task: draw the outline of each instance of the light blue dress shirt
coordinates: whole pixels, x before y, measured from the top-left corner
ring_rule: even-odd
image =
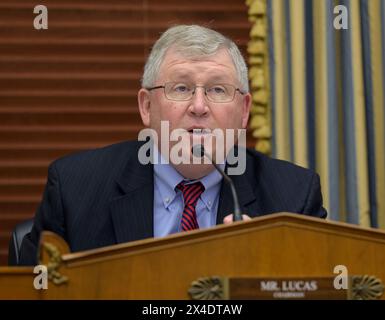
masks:
[[[175,190],[177,185],[183,180],[185,180],[183,176],[178,172],[169,164],[154,164],[154,237],[162,237],[174,233],[180,232],[181,228],[180,224],[184,206],[183,194],[179,189]],[[207,228],[216,225],[217,214],[222,176],[214,169],[211,173],[204,177],[199,179],[205,188],[198,201],[196,207],[197,218],[200,229]]]

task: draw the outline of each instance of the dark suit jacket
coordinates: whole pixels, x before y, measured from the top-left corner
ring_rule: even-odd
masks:
[[[154,189],[152,165],[141,165],[138,160],[137,152],[143,142],[132,141],[120,143],[103,148],[79,153],[62,158],[52,163],[48,170],[48,179],[41,204],[37,210],[32,231],[24,237],[21,249],[20,263],[24,265],[32,265],[36,263],[37,247],[41,230],[49,230],[55,232],[67,241],[72,251],[78,251],[141,239],[153,237],[153,205]],[[252,217],[283,211],[299,213],[325,218],[326,212],[322,205],[319,177],[316,173],[284,161],[272,159],[254,150],[247,149],[246,172],[239,176],[232,176],[239,198],[242,211]],[[230,188],[222,182],[217,218],[217,224],[222,223],[224,217],[234,211]]]

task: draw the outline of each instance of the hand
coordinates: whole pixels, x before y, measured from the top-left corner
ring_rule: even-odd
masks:
[[[233,214],[229,214],[231,215],[227,215],[223,220],[223,223],[226,224],[231,224],[233,221]],[[242,215],[244,221],[248,221],[252,219],[247,215]]]

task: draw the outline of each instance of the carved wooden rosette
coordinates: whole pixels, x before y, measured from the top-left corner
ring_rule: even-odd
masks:
[[[190,296],[193,300],[224,300],[228,299],[228,282],[227,278],[218,277],[217,275],[212,277],[203,277],[196,280],[191,283],[191,287],[189,288],[188,292]]]
[[[379,299],[383,295],[384,291],[384,286],[381,281],[381,280],[374,276],[365,275],[363,276],[352,276],[350,280],[350,294],[349,298],[353,300],[372,300]]]

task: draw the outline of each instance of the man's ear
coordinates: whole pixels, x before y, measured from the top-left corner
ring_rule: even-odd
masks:
[[[250,93],[246,93],[248,94],[245,94],[242,107],[242,128],[246,128],[248,124],[249,117],[252,101],[252,97]]]
[[[149,91],[143,88],[141,88],[138,93],[138,104],[141,117],[143,124],[147,127],[151,126],[150,125],[150,112],[151,114],[150,106],[151,108],[150,99],[150,95]]]

